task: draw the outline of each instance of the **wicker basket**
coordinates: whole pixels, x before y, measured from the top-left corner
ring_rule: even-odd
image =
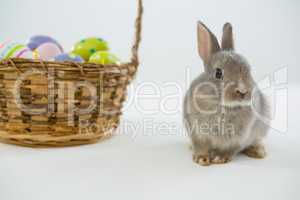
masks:
[[[9,59],[0,61],[0,141],[7,143],[33,147],[50,147],[69,146],[93,143],[110,136],[118,126],[123,102],[126,98],[126,94],[127,86],[134,77],[139,63],[138,56],[138,52],[141,36],[142,15],[143,11],[142,0],[138,0],[138,13],[136,21],[135,39],[132,49],[132,57],[130,62],[116,65],[102,65],[87,63],[82,64],[67,62],[45,62],[37,60],[17,59]]]

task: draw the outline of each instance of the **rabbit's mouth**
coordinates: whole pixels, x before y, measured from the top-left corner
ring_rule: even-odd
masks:
[[[238,89],[234,92],[236,92],[237,96],[239,96],[240,99],[244,99],[248,93],[248,91],[243,91]]]
[[[242,91],[237,90],[232,92],[231,92],[224,95],[224,98],[222,102],[223,102],[224,106],[234,107],[238,107],[251,106],[251,96],[252,92],[246,91],[240,92]]]
[[[242,91],[237,89],[229,92],[226,92],[223,97],[223,101],[226,102],[244,102],[251,101],[251,96],[252,92],[248,90],[246,90]]]

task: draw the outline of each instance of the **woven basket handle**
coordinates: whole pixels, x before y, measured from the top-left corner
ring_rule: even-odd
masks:
[[[135,35],[134,42],[132,48],[132,54],[131,63],[137,68],[139,64],[139,59],[138,52],[141,40],[142,23],[143,9],[143,4],[142,0],[137,0],[138,2],[138,12],[137,17],[135,23]]]

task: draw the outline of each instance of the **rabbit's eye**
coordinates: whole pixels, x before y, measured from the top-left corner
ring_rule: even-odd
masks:
[[[215,75],[217,79],[223,79],[223,73],[222,69],[218,68],[216,70],[216,74]]]

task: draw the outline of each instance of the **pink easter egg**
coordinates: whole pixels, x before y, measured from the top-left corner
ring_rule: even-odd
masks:
[[[4,46],[10,42],[10,40],[6,40],[8,41],[4,41],[3,43],[0,43],[0,49],[4,47],[6,47]]]
[[[45,43],[41,45],[36,49],[36,50],[39,56],[39,58],[46,61],[52,59],[58,55],[59,55],[64,52],[61,51],[61,50],[56,44],[52,43]]]

